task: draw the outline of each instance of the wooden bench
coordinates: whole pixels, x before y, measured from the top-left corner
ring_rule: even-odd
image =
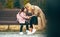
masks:
[[[2,24],[9,24],[7,25],[12,24],[18,24],[18,22],[16,20],[16,14],[17,14],[19,10],[15,10],[9,9],[11,10],[0,10],[0,24],[4,25]]]
[[[10,10],[6,9],[7,10],[3,9],[5,10],[0,10],[0,24],[1,28],[0,29],[1,29],[5,30],[3,29],[7,30],[5,29],[12,30],[19,30],[20,28],[18,27],[20,27],[18,22],[16,20],[16,14],[18,13],[19,9],[8,9]],[[34,27],[36,27],[36,29],[38,29],[38,25]],[[24,26],[23,30],[25,28]]]
[[[18,22],[16,20],[16,15],[20,9],[2,9],[4,10],[0,10],[0,30],[8,30],[6,29],[11,30],[15,30],[13,29],[18,30],[19,30],[19,26],[20,27]]]
[[[2,9],[4,10],[0,10],[0,30],[4,30],[9,29],[9,26],[12,25],[19,25],[19,24],[16,20],[16,14],[18,13],[19,9]]]

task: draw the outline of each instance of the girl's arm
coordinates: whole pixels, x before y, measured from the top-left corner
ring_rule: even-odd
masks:
[[[16,16],[18,22],[19,18],[18,13]]]
[[[28,15],[27,17],[25,13],[21,13],[21,15],[20,15],[22,18],[29,19]]]

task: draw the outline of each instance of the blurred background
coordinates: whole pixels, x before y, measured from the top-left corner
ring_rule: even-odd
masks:
[[[47,8],[46,7],[46,0],[0,0],[0,9],[10,9],[19,8],[23,7],[26,3],[30,2],[31,4],[36,5],[42,8],[43,9]]]
[[[16,19],[16,15],[18,11],[18,9],[22,8],[22,6],[23,8],[25,4],[29,2],[33,5],[36,5],[40,7],[46,16],[46,9],[47,11],[46,4],[46,0],[0,0],[0,21],[12,21],[10,20],[15,21]],[[16,31],[14,30],[19,30],[19,25],[15,24],[17,25],[9,24],[11,25],[5,24],[7,25],[3,24],[4,25],[0,24],[0,30],[3,30],[1,31],[5,30],[5,32],[8,28],[10,30],[8,31],[12,30]],[[40,30],[40,27],[39,29],[37,25],[36,28],[38,30]],[[17,10],[16,11],[16,9],[17,9]]]
[[[59,21],[58,17],[60,13],[58,11],[60,11],[60,10],[59,10],[60,8],[59,8],[60,6],[58,6],[59,4],[58,2],[60,2],[58,0],[0,0],[0,11],[1,9],[19,9],[24,6],[27,2],[30,2],[30,3],[39,6],[43,11],[44,12],[48,20],[48,25],[47,28],[48,28],[48,35],[50,37],[50,36],[54,36],[57,37],[56,34],[58,34],[58,33],[60,34],[59,32],[60,32],[60,30],[59,29],[60,27],[59,26],[60,24],[58,24],[58,21]],[[2,27],[1,25],[0,26]],[[58,26],[58,27],[55,26]],[[53,34],[55,34],[53,35]],[[47,9],[48,9],[48,10]],[[46,10],[47,10],[47,11]],[[58,15],[57,15],[58,14]],[[18,26],[17,26],[18,27]],[[15,28],[15,27],[14,27]],[[59,28],[58,28],[59,27]],[[58,32],[58,33],[57,32]],[[39,35],[40,35],[40,34]],[[60,35],[59,36],[60,36]]]

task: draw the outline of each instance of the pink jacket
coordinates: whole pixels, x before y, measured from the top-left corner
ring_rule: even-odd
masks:
[[[19,13],[21,14],[18,13],[17,16],[17,21],[20,23],[25,23],[25,19],[29,18],[27,17],[29,16],[25,16],[27,15],[23,12]]]

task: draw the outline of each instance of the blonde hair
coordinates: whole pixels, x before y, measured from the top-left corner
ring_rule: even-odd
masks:
[[[25,4],[25,7],[29,6],[30,7],[32,6],[30,5],[32,4],[29,3]]]
[[[28,3],[24,6],[27,7],[29,8],[29,11],[32,11],[32,5],[29,3]]]

